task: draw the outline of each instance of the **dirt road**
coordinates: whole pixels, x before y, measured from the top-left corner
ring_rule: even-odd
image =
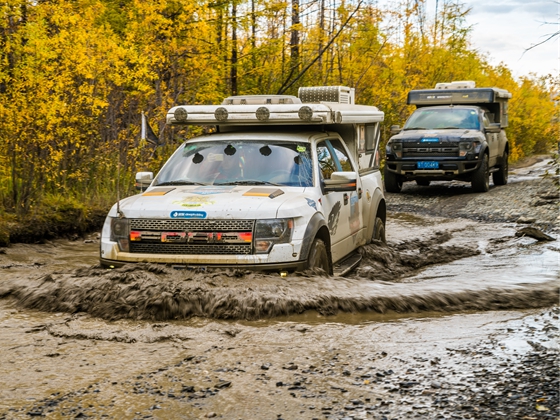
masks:
[[[236,271],[179,271],[144,265],[109,271],[96,267],[98,246],[94,237],[87,241],[58,241],[44,245],[13,245],[0,258],[0,419],[51,418],[276,419],[558,419],[558,340],[560,249],[557,241],[541,241],[515,233],[527,226],[536,227],[556,239],[559,235],[555,200],[534,206],[545,185],[537,178],[519,174],[508,186],[493,188],[486,194],[472,194],[464,186],[443,184],[427,188],[408,185],[401,195],[389,195],[388,245],[374,244],[364,248],[361,267],[345,278],[300,275],[283,278]],[[517,199],[514,211],[507,207]]]

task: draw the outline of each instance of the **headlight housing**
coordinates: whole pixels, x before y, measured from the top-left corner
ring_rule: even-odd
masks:
[[[468,154],[477,152],[477,147],[480,143],[477,141],[465,141],[463,140],[459,142],[459,155],[460,157],[464,157]]]
[[[120,251],[129,252],[129,241],[130,229],[129,220],[125,218],[112,218],[111,221],[111,229],[110,240],[118,243]]]
[[[390,140],[388,144],[387,145],[387,152],[391,154],[395,155],[396,158],[402,158],[402,144],[403,143]]]
[[[291,240],[294,224],[294,220],[290,218],[284,219],[267,219],[257,220],[255,228],[255,252],[259,254],[262,253],[269,253],[274,244],[285,243],[289,243]]]

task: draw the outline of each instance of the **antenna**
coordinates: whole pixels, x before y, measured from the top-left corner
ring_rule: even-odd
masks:
[[[121,146],[119,141],[119,149],[117,167],[117,183],[116,187],[117,191],[117,204],[116,202],[117,208],[117,213],[119,217],[123,218],[125,216],[124,215],[120,209],[120,173],[121,161],[120,163],[121,157]]]

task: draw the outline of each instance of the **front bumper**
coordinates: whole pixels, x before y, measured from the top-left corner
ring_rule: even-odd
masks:
[[[471,160],[440,160],[426,157],[423,161],[437,161],[440,166],[436,169],[418,169],[417,163],[421,159],[407,160],[387,160],[385,164],[387,170],[400,176],[406,181],[418,179],[420,178],[430,180],[448,180],[465,178],[466,179],[470,177],[474,171],[476,171],[480,165],[479,159]]]
[[[161,264],[176,269],[208,269],[219,268],[228,269],[226,268],[256,271],[275,272],[283,272],[304,271],[307,266],[307,261],[294,261],[296,262],[273,263],[265,263],[253,264],[249,263],[245,264],[218,264],[166,263],[154,262],[154,264]],[[124,261],[118,261],[100,258],[100,263],[103,268],[119,268],[129,264],[136,264],[141,262],[139,261],[134,262]]]

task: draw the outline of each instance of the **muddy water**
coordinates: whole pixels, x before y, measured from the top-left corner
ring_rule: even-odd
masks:
[[[125,267],[113,271],[85,265],[75,270],[59,270],[44,274],[39,257],[23,265],[20,273],[14,265],[7,271],[15,273],[0,284],[0,296],[13,298],[17,307],[53,312],[84,313],[105,319],[166,320],[186,319],[195,316],[223,319],[258,319],[299,314],[313,309],[323,316],[343,312],[397,312],[481,310],[542,307],[557,302],[558,250],[554,245],[538,244],[534,239],[516,238],[514,228],[502,225],[483,225],[461,220],[429,219],[397,214],[389,226],[394,242],[388,245],[374,244],[362,248],[363,260],[359,268],[347,278],[327,277],[312,273],[294,274],[284,278],[276,275],[257,274],[240,270],[183,271],[147,264]],[[59,250],[54,265],[61,265],[62,256],[72,248],[66,245],[49,249],[49,259]],[[78,254],[69,256],[68,267],[82,261]]]
[[[327,277],[311,273],[283,277],[228,270],[198,272],[167,269],[147,264],[110,271],[97,268],[97,244],[59,241],[40,246],[16,245],[0,256],[0,355],[0,418],[25,418],[38,415],[54,418],[85,416],[121,418],[315,418],[346,410],[358,400],[383,405],[389,391],[381,386],[372,389],[369,385],[392,372],[406,374],[405,365],[443,359],[450,347],[457,348],[526,324],[530,334],[530,315],[558,303],[560,245],[516,237],[514,225],[392,214],[387,227],[390,244],[364,247],[361,267],[346,278]],[[526,336],[510,336],[502,342],[502,353],[527,351]],[[362,412],[357,418],[371,418]]]

